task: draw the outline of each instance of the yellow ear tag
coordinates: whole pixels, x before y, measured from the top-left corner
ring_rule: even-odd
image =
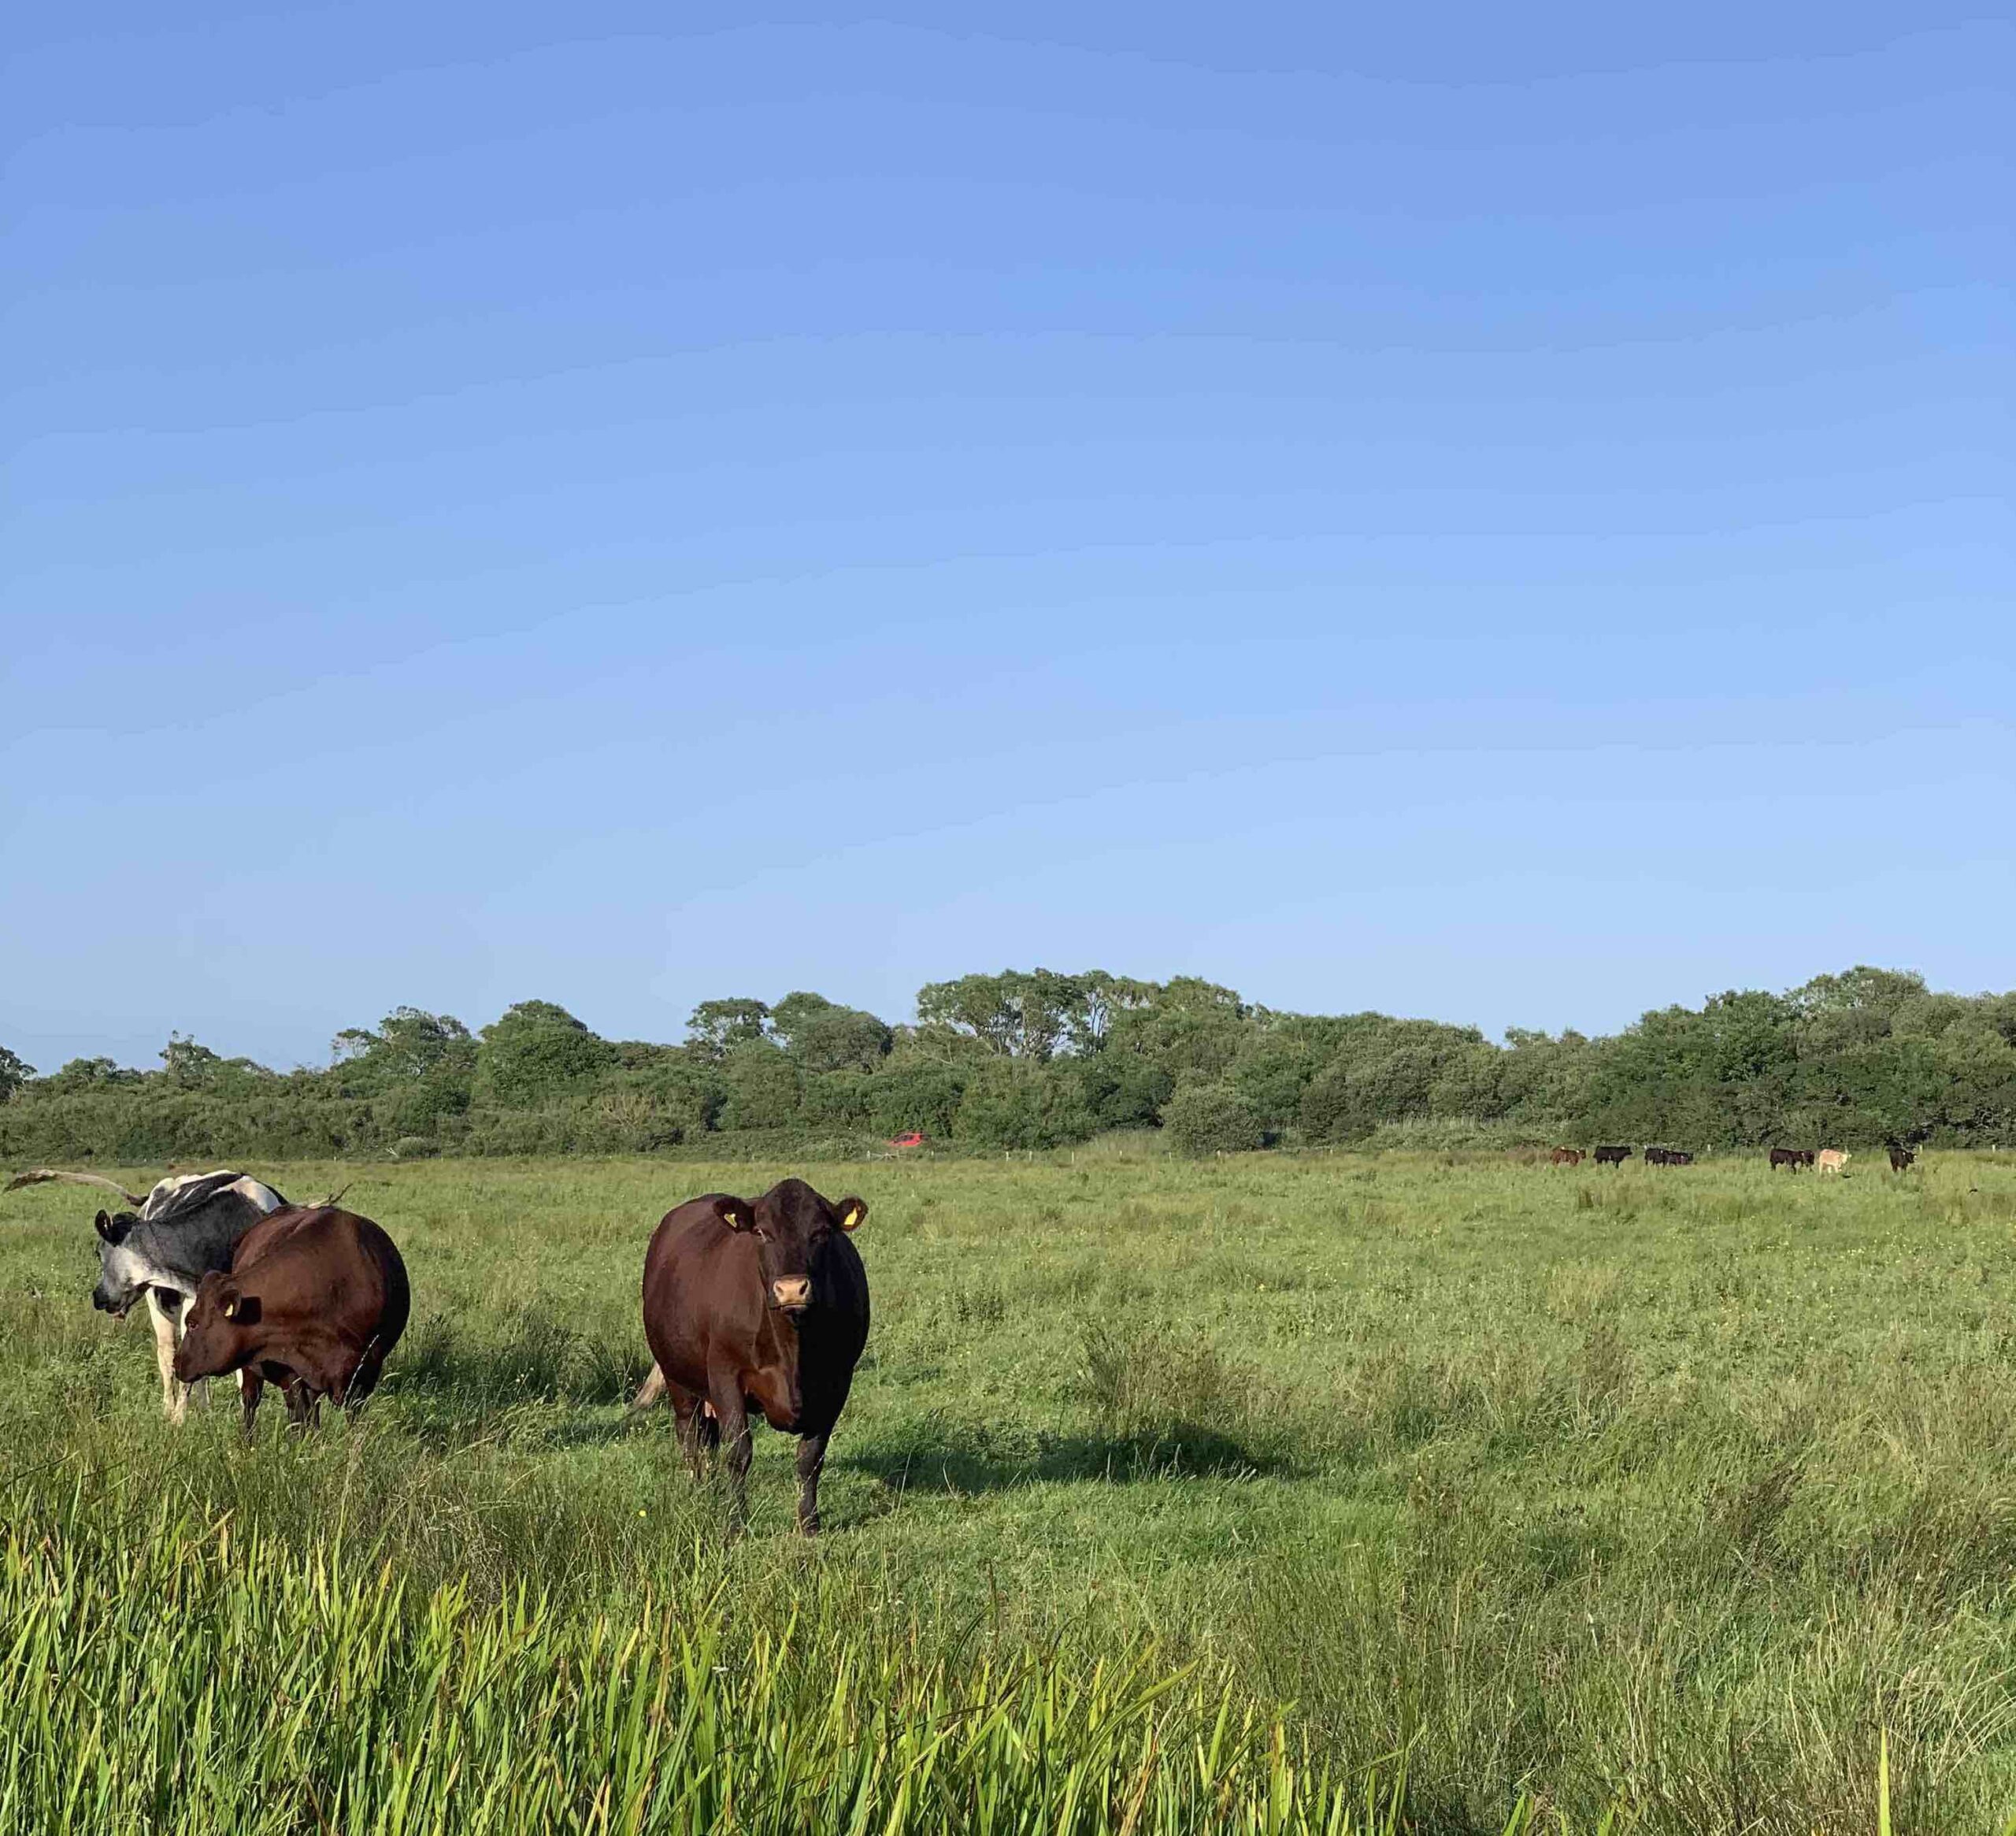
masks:
[[[227,1300],[222,1306],[221,1311],[224,1317],[228,1319],[235,1319],[237,1316],[239,1307],[238,1300],[235,1297]]]
[[[862,1220],[863,1213],[861,1207],[850,1207],[841,1220],[843,1230],[850,1232],[855,1230]]]
[[[724,1221],[731,1230],[739,1230],[742,1226],[738,1214],[732,1209],[724,1209],[721,1215]]]

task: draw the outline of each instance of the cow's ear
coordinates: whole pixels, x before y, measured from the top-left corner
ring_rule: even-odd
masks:
[[[135,1220],[129,1213],[112,1216],[100,1210],[94,1220],[94,1228],[100,1238],[109,1244],[117,1244],[124,1240],[132,1227]]]
[[[857,1196],[850,1196],[840,1201],[837,1207],[841,1227],[844,1231],[851,1232],[858,1229],[865,1219],[868,1211],[866,1202]]]
[[[222,1303],[220,1311],[224,1318],[236,1325],[249,1326],[258,1323],[261,1311],[258,1296],[236,1293],[227,1294]]]
[[[750,1209],[744,1202],[739,1200],[724,1198],[716,1201],[717,1215],[730,1230],[739,1232],[748,1229],[750,1220]]]

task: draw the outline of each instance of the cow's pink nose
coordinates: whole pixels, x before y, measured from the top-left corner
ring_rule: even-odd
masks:
[[[809,1307],[812,1296],[810,1278],[789,1278],[776,1280],[772,1284],[774,1303],[781,1310],[798,1310]]]

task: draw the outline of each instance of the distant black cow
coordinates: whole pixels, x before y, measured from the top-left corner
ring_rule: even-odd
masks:
[[[1620,1166],[1632,1156],[1634,1151],[1627,1145],[1599,1145],[1593,1149],[1593,1161],[1599,1166],[1605,1165]]]
[[[662,1219],[647,1249],[643,1284],[644,1333],[696,1478],[705,1448],[725,1441],[737,1523],[745,1515],[752,1406],[778,1431],[798,1434],[799,1528],[808,1535],[818,1530],[817,1486],[831,1433],[844,1406],[869,1325],[869,1298],[864,1265],[848,1235],[865,1218],[866,1203],[850,1196],[835,1206],[803,1181],[791,1178],[754,1201],[710,1193],[679,1205]]]
[[[1774,1147],[1770,1150],[1770,1166],[1773,1170],[1785,1167],[1796,1173],[1802,1168],[1812,1166],[1815,1159],[1815,1151]]]
[[[1893,1172],[1902,1172],[1912,1165],[1916,1159],[1914,1150],[1892,1144],[1888,1149],[1890,1166]]]
[[[1648,1147],[1644,1150],[1644,1158],[1648,1164],[1667,1167],[1685,1166],[1692,1163],[1695,1157],[1692,1152],[1662,1148]]]

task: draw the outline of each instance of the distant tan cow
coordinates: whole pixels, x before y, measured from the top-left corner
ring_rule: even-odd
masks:
[[[1829,1174],[1840,1174],[1847,1162],[1851,1156],[1850,1153],[1834,1149],[1825,1149],[1819,1152],[1815,1158],[1818,1171],[1823,1175]]]

